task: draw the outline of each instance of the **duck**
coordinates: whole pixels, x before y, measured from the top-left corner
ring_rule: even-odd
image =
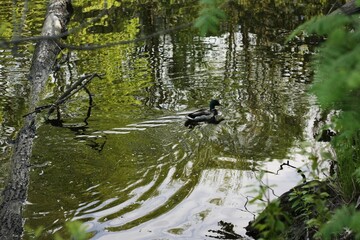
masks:
[[[209,105],[209,109],[200,109],[187,115],[186,117],[187,119],[185,122],[185,127],[193,128],[195,126],[201,124],[199,123],[204,123],[217,124],[224,120],[223,118],[218,116],[218,110],[214,107],[218,106],[222,106],[218,100],[214,99],[212,100],[211,100]]]

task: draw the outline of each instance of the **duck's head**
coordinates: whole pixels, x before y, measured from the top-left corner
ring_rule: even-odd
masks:
[[[214,100],[214,99],[210,101],[210,110],[216,109],[215,108],[216,106],[220,106],[221,105],[219,101],[218,100]]]

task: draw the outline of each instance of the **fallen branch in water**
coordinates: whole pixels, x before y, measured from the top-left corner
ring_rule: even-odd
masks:
[[[74,95],[82,89],[84,89],[88,91],[89,90],[85,89],[87,84],[94,78],[97,77],[101,79],[103,75],[104,74],[99,74],[95,73],[93,74],[85,75],[85,76],[81,78],[77,81],[66,91],[62,94],[56,102],[52,104],[50,110],[49,108],[47,119],[55,109],[55,108],[59,108],[57,107],[62,104],[68,99]],[[91,97],[91,94],[88,95]],[[86,80],[85,81],[85,82],[82,81]]]
[[[35,110],[23,116],[24,117],[26,117],[34,113],[38,113],[45,109],[46,109],[50,108],[47,115],[47,120],[49,117],[54,111],[56,109],[67,100],[78,92],[82,89],[83,89],[88,93],[90,105],[92,105],[92,99],[91,94],[87,88],[86,87],[86,86],[90,81],[96,77],[100,78],[101,79],[103,75],[104,74],[100,74],[95,73],[91,74],[88,74],[82,77],[77,81],[66,91],[52,104],[40,106],[35,108]]]

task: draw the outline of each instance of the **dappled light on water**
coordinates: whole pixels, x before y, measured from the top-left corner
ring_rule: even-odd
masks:
[[[46,231],[45,239],[55,233],[65,234],[63,227],[66,221],[81,220],[96,239],[199,239],[220,237],[222,229],[231,229],[233,238],[245,236],[244,228],[262,207],[248,202],[257,194],[259,184],[270,186],[269,199],[279,196],[301,181],[325,174],[320,167],[311,170],[304,166],[312,159],[325,160],[326,144],[316,142],[313,136],[314,123],[320,112],[307,92],[312,74],[308,62],[312,55],[312,47],[305,44],[300,47],[284,44],[285,37],[302,18],[291,14],[290,21],[279,22],[276,5],[265,16],[258,4],[252,11],[238,7],[239,13],[232,15],[218,36],[199,37],[190,29],[170,33],[141,42],[92,51],[72,51],[63,56],[68,62],[61,64],[48,83],[45,101],[52,103],[63,90],[62,85],[75,82],[80,75],[91,72],[106,73],[102,79],[94,79],[88,87],[95,104],[89,106],[88,93],[80,92],[61,108],[62,122],[53,119],[40,126],[33,153],[28,202],[25,209],[26,225],[34,229],[43,225]],[[85,31],[68,37],[69,42],[83,41],[106,42],[132,39],[168,27],[176,22],[192,20],[198,11],[187,3],[162,6],[154,4],[135,6],[129,3],[127,7],[120,8],[116,6],[108,13],[113,17],[114,11],[122,11],[111,24],[107,18],[102,19],[103,25],[96,24]],[[217,108],[224,120],[218,124],[201,124],[193,128],[184,127],[187,114],[201,107],[208,108],[210,99],[218,99],[222,105]],[[75,4],[74,26],[98,11],[80,7],[81,1]],[[0,103],[7,106],[15,93],[6,93]],[[7,133],[0,136],[1,141],[14,132],[8,120]],[[254,22],[250,20],[267,17],[266,21]],[[250,12],[254,14],[251,18],[245,15]],[[6,80],[0,76],[0,84]]]

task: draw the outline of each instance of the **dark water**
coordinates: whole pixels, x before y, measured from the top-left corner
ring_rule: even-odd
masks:
[[[28,202],[25,208],[26,226],[35,229],[40,226],[45,226],[44,239],[57,232],[64,235],[64,222],[74,220],[85,222],[94,239],[202,239],[220,235],[211,231],[221,230],[220,221],[234,224],[234,232],[245,236],[244,228],[261,206],[248,204],[261,182],[272,187],[269,198],[279,195],[303,180],[294,167],[301,169],[309,178],[321,171],[310,169],[311,158],[317,157],[321,161],[324,146],[314,141],[312,127],[319,112],[312,96],[307,93],[311,80],[311,71],[309,63],[313,50],[309,45],[284,44],[285,37],[306,18],[328,10],[327,5],[303,4],[298,5],[250,4],[228,6],[228,19],[218,36],[198,37],[193,29],[183,29],[140,42],[92,51],[64,51],[59,67],[48,83],[44,103],[53,102],[64,89],[61,85],[73,83],[83,74],[96,72],[106,74],[102,79],[94,79],[89,86],[94,103],[88,119],[88,95],[82,91],[61,108],[65,127],[58,127],[43,123],[39,128],[33,153]],[[174,1],[175,3],[151,3],[147,4],[117,3],[110,5],[109,15],[85,29],[68,38],[68,42],[77,45],[81,43],[103,43],[131,39],[192,21],[198,12],[195,2]],[[8,168],[9,146],[5,140],[12,137],[21,124],[21,116],[25,111],[27,89],[25,76],[30,66],[32,43],[21,47],[19,56],[12,50],[0,50],[1,151],[5,154],[1,157],[2,185]],[[209,99],[219,99],[222,104],[219,108],[225,120],[217,125],[202,125],[191,130],[184,127],[185,116],[188,112],[208,105]],[[100,12],[102,5],[96,6],[90,1],[75,1],[75,11],[70,28],[94,17]],[[29,35],[37,34],[42,22],[41,13],[30,11],[28,15]],[[13,9],[9,2],[0,9]],[[2,11],[7,17],[11,19],[11,11]],[[279,172],[281,163],[290,163]],[[260,181],[261,170],[267,172]]]

